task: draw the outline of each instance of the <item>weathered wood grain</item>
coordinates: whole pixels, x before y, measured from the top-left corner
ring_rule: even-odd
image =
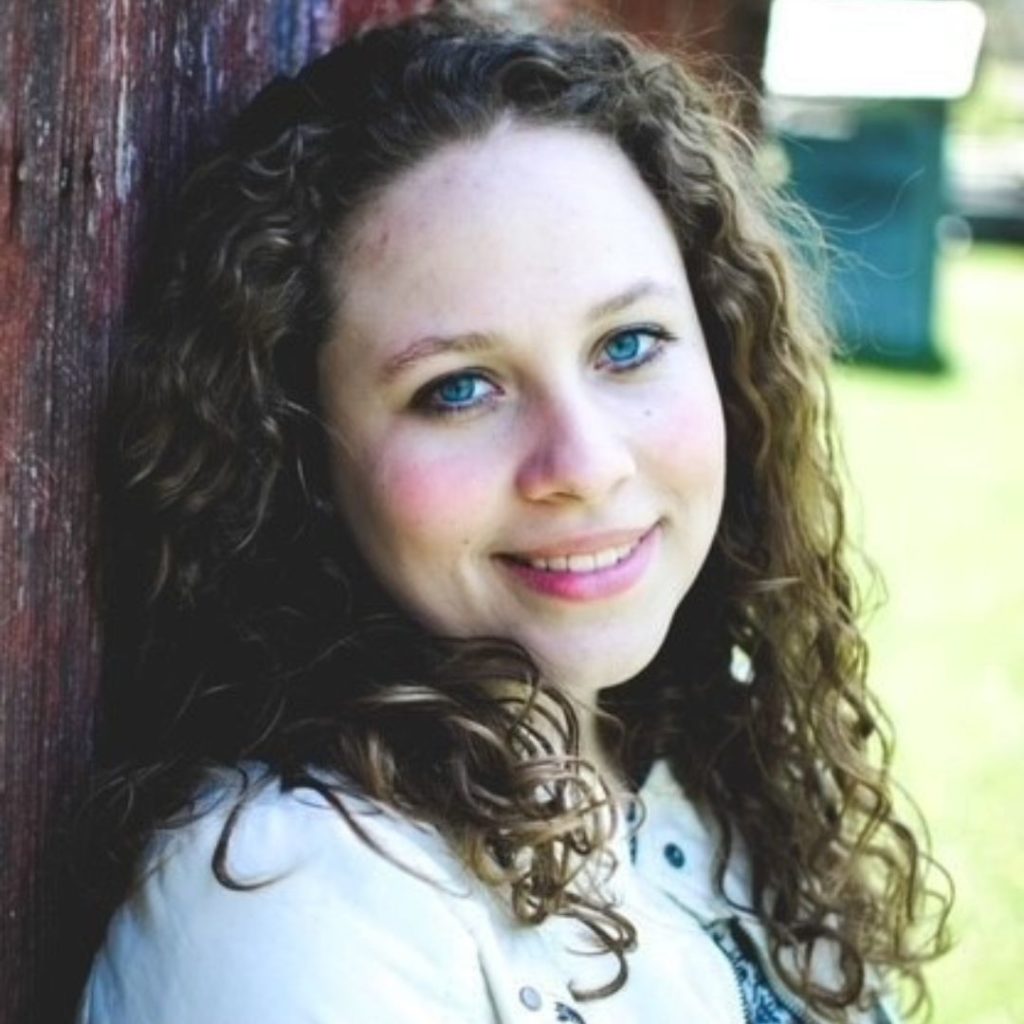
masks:
[[[91,763],[102,636],[92,559],[97,545],[97,507],[93,465],[98,421],[123,319],[151,221],[166,205],[190,160],[252,92],[276,70],[292,70],[368,19],[395,17],[413,2],[353,0],[8,0],[0,6],[0,1022],[69,1020],[81,979],[88,939],[78,931],[74,898],[61,868],[67,826]]]

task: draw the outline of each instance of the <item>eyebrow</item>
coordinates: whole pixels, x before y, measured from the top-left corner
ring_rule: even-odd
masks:
[[[385,361],[381,371],[381,382],[387,385],[413,365],[426,359],[445,353],[467,354],[493,350],[498,344],[498,337],[494,333],[473,331],[454,335],[429,335],[412,342]],[[643,298],[654,296],[674,298],[682,297],[678,286],[669,285],[648,279],[643,279],[631,285],[622,291],[595,304],[584,314],[584,322],[590,323],[604,319],[631,306]]]

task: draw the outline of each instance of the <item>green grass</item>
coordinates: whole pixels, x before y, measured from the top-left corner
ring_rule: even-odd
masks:
[[[1024,68],[1019,61],[1009,61],[988,53],[979,66],[976,83],[967,96],[951,105],[951,128],[953,132],[986,137],[1011,137],[1019,135],[1024,124]]]
[[[936,1024],[1024,1024],[1024,455],[1024,248],[976,246],[968,252],[944,257],[940,270],[938,342],[951,367],[947,374],[931,376],[853,366],[837,368],[837,401],[851,477],[855,530],[886,580],[889,600],[868,624],[873,653],[871,677],[894,719],[897,736],[897,775],[920,804],[931,826],[935,854],[952,872],[957,888],[954,952],[931,968]]]

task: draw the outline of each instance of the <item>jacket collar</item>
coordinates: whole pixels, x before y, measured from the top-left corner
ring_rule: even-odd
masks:
[[[660,889],[703,923],[735,916],[753,919],[754,915],[749,911],[751,890],[749,860],[739,835],[733,835],[733,846],[724,877],[724,896],[714,884],[714,871],[721,833],[712,815],[692,802],[674,777],[667,761],[659,760],[653,764],[639,794],[642,810],[631,814],[628,806],[625,814],[630,863],[637,874]]]

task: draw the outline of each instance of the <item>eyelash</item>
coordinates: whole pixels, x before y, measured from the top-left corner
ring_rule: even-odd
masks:
[[[440,417],[456,417],[477,411],[491,404],[497,393],[496,387],[487,382],[493,390],[478,400],[462,405],[440,405],[437,396],[442,388],[451,383],[469,379],[486,381],[486,375],[478,371],[467,369],[440,378],[428,384],[415,395],[412,405],[415,409],[429,416]],[[651,364],[663,354],[666,344],[677,339],[669,331],[657,325],[644,324],[621,329],[605,337],[600,344],[601,350],[606,350],[613,342],[629,336],[647,337],[652,342],[643,355],[626,363],[609,364],[609,371],[614,374],[625,374]]]

